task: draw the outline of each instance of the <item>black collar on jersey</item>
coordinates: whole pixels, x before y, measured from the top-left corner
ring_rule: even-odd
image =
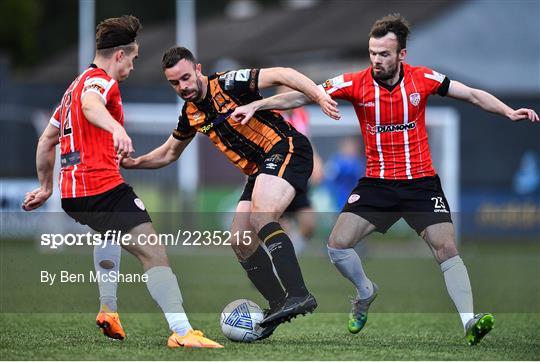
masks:
[[[397,85],[399,85],[402,80],[404,76],[404,72],[402,63],[400,63],[400,76],[398,80],[395,84],[391,85],[389,85],[383,82],[378,80],[373,77],[374,80],[382,87],[386,89],[391,92]],[[373,75],[373,69],[372,71],[372,77]]]
[[[88,66],[91,68],[95,68],[94,69],[98,68],[98,66],[96,64],[92,63]]]

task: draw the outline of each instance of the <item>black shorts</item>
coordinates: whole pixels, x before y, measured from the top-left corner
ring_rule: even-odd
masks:
[[[118,230],[126,232],[139,225],[148,222],[152,221],[143,203],[134,192],[131,186],[124,183],[119,185],[112,189],[101,194],[92,196],[73,198],[62,198],[62,207],[66,213],[80,224],[87,225],[95,231],[103,233],[109,230]]]
[[[308,197],[308,191],[304,192],[299,192],[297,191],[295,196],[285,211],[285,213],[293,213],[305,208],[311,208],[311,203]],[[255,182],[256,176],[252,175],[253,176],[249,176],[248,180],[245,186],[242,194],[239,201],[251,201],[251,197]]]
[[[436,175],[412,180],[390,180],[364,177],[360,179],[357,185],[350,195],[344,207],[342,212],[350,212],[360,216],[373,224],[378,232],[384,233],[402,217],[419,235],[427,227],[434,224],[446,222],[452,222],[450,209],[441,186],[440,178]]]
[[[265,158],[259,166],[259,172],[249,177],[239,201],[250,201],[251,199],[256,177],[262,173],[281,177],[294,187],[296,195],[290,205],[298,209],[309,206],[310,204],[307,196],[308,190],[308,182],[313,170],[313,151],[309,141],[304,135],[290,137],[276,144],[267,154]]]

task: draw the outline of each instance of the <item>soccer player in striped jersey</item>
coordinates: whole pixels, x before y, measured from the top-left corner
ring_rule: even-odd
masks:
[[[263,338],[268,337],[278,325],[298,315],[312,312],[317,306],[316,299],[308,292],[290,238],[279,223],[279,219],[289,204],[305,193],[313,165],[313,153],[308,139],[291,126],[276,112],[266,111],[255,115],[248,126],[229,119],[235,107],[261,98],[259,89],[280,85],[286,85],[306,93],[312,101],[320,104],[324,111],[330,114],[337,113],[337,103],[324,93],[308,78],[289,68],[248,69],[212,74],[206,77],[202,72],[202,66],[188,49],[181,47],[172,47],[165,52],[162,61],[163,71],[172,88],[185,101],[176,128],[165,143],[149,153],[136,158],[126,158],[122,160],[122,167],[150,169],[163,167],[177,160],[185,148],[197,133],[203,133],[236,166],[249,177],[238,204],[231,228],[233,235],[250,235],[250,240],[239,238],[232,240],[233,248],[248,277],[269,303],[270,307],[265,319],[259,324],[264,328]]]
[[[124,182],[119,170],[119,160],[133,152],[132,142],[125,130],[121,96],[118,83],[126,79],[134,68],[133,64],[138,55],[137,35],[141,26],[139,20],[131,15],[103,20],[97,27],[96,38],[96,53],[93,63],[73,81],[64,94],[61,102],[39,140],[36,156],[37,172],[41,187],[28,193],[23,202],[23,209],[29,211],[40,207],[52,194],[52,183],[56,146],[60,142],[61,159],[60,184],[62,207],[66,213],[78,222],[106,235],[113,230],[131,234],[134,241],[141,235],[147,236],[156,234],[144,205],[129,185]],[[188,347],[223,348],[219,344],[203,336],[202,332],[193,330],[182,306],[182,298],[176,277],[170,268],[164,245],[154,245],[134,243],[122,246],[138,258],[147,276],[147,287],[152,297],[162,309],[172,332],[167,343],[169,347]],[[125,339],[125,334],[116,308],[116,283],[100,281],[99,285],[101,306],[95,321],[105,335],[114,339]],[[106,244],[96,246],[94,252],[94,262],[97,273],[107,274],[119,272],[120,252],[118,241],[104,240]]]
[[[328,251],[331,260],[342,275],[354,284],[358,294],[354,301],[348,326],[350,333],[358,333],[364,326],[367,320],[369,306],[377,296],[377,286],[366,276],[359,257],[353,248],[358,241],[375,231],[383,233],[402,217],[427,243],[441,268],[448,292],[459,313],[468,343],[475,345],[493,328],[494,318],[488,313],[473,315],[473,297],[467,270],[456,248],[451,214],[438,177],[432,165],[425,124],[425,113],[427,98],[432,95],[446,96],[469,102],[487,111],[504,116],[513,121],[527,120],[538,121],[538,115],[534,110],[523,108],[514,110],[487,92],[469,87],[426,67],[409,65],[405,62],[407,38],[410,30],[406,21],[398,14],[393,14],[376,21],[371,30],[369,41],[369,52],[371,66],[356,73],[343,74],[327,81],[321,86],[332,98],[350,101],[353,105],[359,120],[365,146],[367,161],[366,177],[360,179],[343,209],[329,238]],[[255,102],[236,109],[231,117],[239,121],[249,119],[254,112],[270,109],[285,109],[301,106],[311,101],[300,92],[291,92]]]

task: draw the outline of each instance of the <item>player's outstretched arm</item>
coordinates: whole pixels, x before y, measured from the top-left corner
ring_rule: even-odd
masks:
[[[283,85],[298,91],[302,93],[313,102],[319,104],[325,114],[334,119],[339,119],[339,112],[337,108],[337,103],[325,92],[315,84],[312,80],[301,73],[291,68],[274,67],[276,68],[268,68],[259,70],[258,85],[259,89],[262,89],[278,85]],[[269,108],[273,110],[278,108]]]
[[[38,143],[36,154],[36,166],[38,178],[40,183],[40,187],[30,192],[26,193],[22,206],[25,211],[29,211],[38,208],[45,203],[48,198],[52,195],[53,189],[53,175],[56,153],[56,146],[59,142],[59,129],[51,124],[48,124],[41,136]]]
[[[146,154],[136,158],[122,158],[121,163],[122,167],[128,169],[154,169],[163,167],[177,160],[183,151],[191,141],[194,138],[190,138],[182,141],[178,140],[171,135],[165,143],[152,151]]]
[[[283,93],[267,98],[262,99],[236,108],[231,115],[232,119],[243,124],[245,124],[252,118],[256,111],[263,110],[283,110],[295,108],[312,103],[312,102],[307,96],[300,92],[296,91]]]
[[[82,110],[84,115],[88,121],[98,127],[110,132],[113,136],[114,148],[121,157],[126,157],[134,151],[130,137],[127,134],[125,130],[112,116],[107,109],[103,99],[97,94],[89,92],[85,94],[82,100]]]
[[[513,121],[519,121],[528,119],[534,122],[539,121],[539,116],[533,109],[522,108],[515,110],[510,107],[489,93],[481,90],[469,87],[457,81],[451,81],[447,95],[453,98],[469,102],[487,111],[505,116]]]

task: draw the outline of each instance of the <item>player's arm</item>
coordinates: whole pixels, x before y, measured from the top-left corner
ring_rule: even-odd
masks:
[[[38,143],[36,154],[36,167],[38,178],[40,183],[40,187],[30,192],[26,193],[22,206],[25,211],[29,211],[37,208],[44,204],[48,198],[52,195],[53,189],[53,174],[56,155],[56,146],[59,142],[59,128],[49,123],[40,137]]]
[[[82,111],[87,120],[94,125],[107,131],[112,134],[115,150],[124,158],[134,151],[131,140],[122,125],[119,124],[112,116],[106,108],[104,99],[101,96],[94,92],[87,92],[82,99]]]
[[[253,116],[257,111],[268,110],[285,110],[300,107],[314,102],[304,94],[297,91],[293,91],[272,96],[268,98],[264,98],[236,108],[233,112],[230,117],[234,120],[242,124],[246,124]]]
[[[447,96],[460,100],[466,101],[479,107],[486,111],[504,116],[514,121],[517,121],[529,119],[533,122],[539,121],[539,116],[533,109],[522,108],[515,110],[510,107],[489,93],[482,90],[469,87],[457,81],[451,81],[448,90]]]
[[[260,70],[258,75],[257,84],[258,89],[262,89],[274,86],[283,85],[298,91],[299,92],[290,92],[285,94],[256,101],[244,106],[237,107],[231,116],[235,121],[239,121],[243,124],[247,123],[256,111],[263,110],[274,109],[279,110],[295,108],[310,103],[318,103],[321,107],[324,113],[333,118],[339,119],[339,112],[337,108],[337,103],[321,89],[310,79],[302,74],[291,68],[274,67]]]
[[[283,85],[303,93],[306,97],[314,103],[319,104],[325,114],[332,118],[339,119],[339,112],[337,108],[337,103],[323,90],[316,85],[312,80],[301,73],[291,68],[276,67],[259,70],[258,85],[259,89],[263,89],[274,86]],[[299,95],[289,95],[288,101],[293,101],[297,107],[305,104],[305,100],[301,99]],[[265,108],[268,109],[288,109],[283,107],[279,108]]]
[[[191,141],[193,137],[183,140],[179,140],[171,135],[166,142],[152,151],[146,154],[136,158],[126,158],[122,159],[121,164],[123,168],[144,169],[154,169],[164,167],[177,160],[183,151]]]

